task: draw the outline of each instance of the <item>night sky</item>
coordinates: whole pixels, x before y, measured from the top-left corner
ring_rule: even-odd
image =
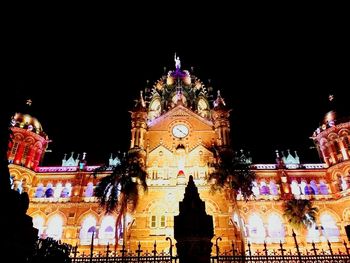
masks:
[[[334,94],[337,111],[343,115],[349,115],[349,41],[342,28],[333,24],[295,23],[269,25],[262,23],[228,25],[224,28],[216,25],[202,27],[198,25],[184,26],[182,30],[173,27],[156,30],[151,27],[125,28],[110,25],[104,28],[102,22],[94,27],[76,24],[72,26],[42,28],[18,34],[13,48],[15,77],[4,95],[11,95],[12,100],[6,100],[8,107],[15,107],[27,98],[32,98],[31,114],[38,118],[52,142],[48,148],[53,151],[46,154],[43,165],[59,165],[64,154],[87,152],[88,165],[100,164],[107,160],[111,152],[127,151],[130,139],[130,111],[139,95],[139,90],[144,88],[148,79],[152,84],[162,76],[165,66],[169,70],[174,69],[174,52],[180,57],[183,70],[194,66],[194,74],[205,83],[210,78],[214,89],[220,89],[227,104],[232,108],[231,125],[233,147],[238,150],[242,148],[251,151],[254,163],[273,163],[275,159],[274,150],[297,150],[302,162],[320,162],[315,149],[309,149],[314,145],[309,138],[329,109],[328,94]]]

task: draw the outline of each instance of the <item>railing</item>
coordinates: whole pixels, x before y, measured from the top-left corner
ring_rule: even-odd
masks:
[[[326,250],[317,248],[315,243],[312,243],[310,248],[303,253],[300,249],[294,231],[293,232],[295,250],[287,250],[281,241],[279,245],[279,249],[269,249],[265,241],[264,244],[264,249],[253,252],[250,243],[247,244],[247,250],[242,253],[235,246],[232,241],[232,249],[227,252],[220,253],[219,241],[221,241],[220,237],[217,238],[214,246],[215,254],[211,256],[210,261],[212,263],[236,263],[240,262],[255,263],[341,263],[350,263],[350,249],[345,241],[343,242],[344,250],[337,249],[339,250],[334,253],[331,243],[327,242],[328,249]],[[90,254],[79,254],[76,247],[72,250],[71,263],[81,263],[94,262],[107,263],[118,262],[131,263],[139,262],[146,263],[150,262],[157,263],[174,263],[179,262],[178,256],[173,256],[173,246],[171,238],[167,237],[166,240],[169,241],[169,252],[158,252],[156,242],[154,243],[153,250],[150,252],[142,250],[139,242],[138,247],[133,253],[126,250],[124,244],[120,251],[114,252],[111,251],[109,245],[107,245],[105,252],[94,253],[93,244],[90,248]]]

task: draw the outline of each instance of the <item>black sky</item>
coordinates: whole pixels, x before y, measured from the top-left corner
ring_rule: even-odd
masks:
[[[302,162],[318,162],[318,156],[309,137],[317,127],[328,108],[327,94],[334,94],[339,112],[349,116],[349,48],[348,31],[340,23],[314,20],[271,21],[271,19],[251,21],[247,18],[236,23],[192,23],[185,21],[179,24],[163,21],[160,29],[148,24],[135,27],[102,21],[88,24],[77,21],[73,24],[59,24],[27,28],[17,33],[12,50],[15,76],[6,93],[14,96],[17,101],[29,97],[33,100],[31,111],[39,120],[52,141],[49,147],[53,152],[46,154],[44,165],[59,165],[64,153],[86,151],[89,164],[98,164],[107,160],[111,152],[128,150],[130,134],[130,122],[128,110],[132,108],[135,99],[148,80],[152,83],[161,77],[164,66],[169,70],[174,68],[174,51],[179,55],[184,69],[194,67],[195,75],[205,83],[211,78],[214,89],[220,89],[229,106],[233,109],[231,121],[233,146],[237,149],[243,148],[251,151],[255,163],[274,163],[274,150],[297,150]]]

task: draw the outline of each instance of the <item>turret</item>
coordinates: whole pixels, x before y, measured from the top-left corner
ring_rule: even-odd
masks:
[[[214,102],[214,106],[212,112],[212,117],[215,130],[216,134],[217,132],[218,140],[217,145],[224,148],[230,146],[230,125],[229,118],[231,109],[227,109],[227,108],[223,98],[222,98],[219,90],[218,90],[216,99]]]
[[[48,136],[44,132],[40,123],[37,119],[28,114],[16,113],[13,117],[11,122],[12,138],[12,142],[10,142],[7,155],[9,162],[15,164],[23,166],[33,170],[39,165],[43,158],[49,142]]]
[[[130,151],[135,152],[133,151],[144,150],[145,148],[145,135],[147,131],[147,113],[146,104],[143,97],[143,93],[144,92],[140,91],[140,96],[139,100],[136,101],[136,104],[134,108],[130,113],[131,113],[131,140]]]
[[[329,166],[349,160],[350,152],[350,118],[337,118],[337,113],[333,109],[325,114],[325,116],[319,128],[318,127],[311,138],[314,142],[318,151],[320,158]],[[333,101],[333,96],[330,96],[330,100]]]

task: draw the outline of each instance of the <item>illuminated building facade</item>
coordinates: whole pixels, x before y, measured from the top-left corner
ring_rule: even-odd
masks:
[[[232,241],[239,247],[241,233],[241,224],[245,241],[249,241],[254,249],[261,249],[264,241],[277,247],[281,240],[288,247],[293,247],[292,230],[283,217],[282,206],[285,199],[293,195],[297,198],[312,199],[319,210],[316,224],[304,232],[300,232],[297,237],[305,246],[313,241],[325,246],[327,239],[340,247],[342,241],[347,239],[344,227],[350,224],[350,134],[350,120],[336,121],[333,115],[328,115],[322,127],[318,128],[312,137],[324,162],[317,164],[302,164],[297,154],[288,151],[286,155],[277,152],[277,162],[273,164],[252,164],[257,176],[253,190],[255,197],[246,203],[238,194],[238,213],[228,192],[211,193],[207,179],[216,161],[214,149],[231,148],[229,118],[230,110],[226,105],[219,91],[214,95],[213,89],[210,85],[206,86],[190,72],[181,68],[180,59],[176,58],[176,68],[160,78],[153,87],[144,89],[131,113],[131,139],[129,151],[138,154],[143,160],[148,172],[148,192],[142,194],[135,212],[127,215],[126,220],[127,229],[125,237],[127,248],[135,250],[139,241],[144,250],[151,251],[156,240],[158,248],[168,250],[168,243],[164,237],[174,237],[174,216],[178,214],[179,203],[183,198],[184,191],[189,175],[193,175],[195,183],[199,190],[200,196],[206,205],[207,214],[212,215],[214,220],[214,239],[221,236],[220,246],[222,250],[230,250]],[[10,172],[13,179],[13,187],[19,191],[27,191],[31,199],[28,214],[33,217],[34,226],[39,229],[39,235],[52,237],[74,245],[78,244],[82,250],[88,249],[94,232],[94,243],[97,249],[105,249],[105,245],[114,243],[116,214],[106,215],[99,207],[94,196],[94,188],[98,181],[91,175],[96,166],[87,165],[84,155],[75,157],[73,153],[68,159],[64,157],[61,166],[53,167],[39,166],[49,141],[40,124],[33,116],[17,113],[13,120],[13,141],[9,146],[8,156]],[[117,165],[119,160],[111,156],[108,163],[112,166]],[[242,224],[238,223],[238,214],[242,217]]]

